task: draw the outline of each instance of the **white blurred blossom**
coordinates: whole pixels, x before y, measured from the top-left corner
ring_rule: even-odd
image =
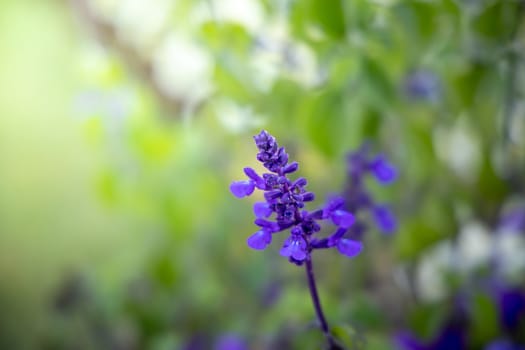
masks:
[[[238,133],[264,125],[264,118],[254,113],[251,107],[245,106],[241,106],[234,102],[233,101],[224,99],[217,102],[215,110],[219,121],[224,128],[234,133]]]
[[[195,103],[195,102],[203,99],[211,92],[212,88],[211,78],[213,66],[212,59],[207,51],[185,36],[172,33],[154,53],[153,60],[153,65],[154,69],[153,74],[155,80],[164,92],[173,97]]]
[[[465,118],[460,118],[455,125],[449,128],[437,128],[433,136],[434,144],[438,157],[446,164],[460,177],[467,182],[471,182],[475,180],[478,174],[481,161],[481,156],[480,143],[475,133],[467,123]]]
[[[457,269],[463,272],[468,273],[488,263],[490,259],[492,251],[493,240],[488,229],[479,222],[468,222],[462,226],[462,227],[457,238],[457,246],[459,259]]]
[[[416,288],[418,296],[424,301],[438,301],[444,298],[447,294],[446,274],[454,264],[455,255],[450,241],[445,241],[432,248],[424,254],[416,273]]]

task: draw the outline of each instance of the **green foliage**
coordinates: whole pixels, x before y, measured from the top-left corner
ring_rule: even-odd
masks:
[[[476,221],[494,235],[507,202],[523,199],[525,168],[523,109],[523,6],[518,0],[306,0],[278,1],[274,0],[232,1],[156,1],[144,8],[123,0],[119,6],[93,0],[93,19],[84,10],[49,0],[38,2],[8,0],[0,12],[0,276],[5,282],[0,289],[0,348],[159,349],[182,348],[195,338],[203,340],[202,348],[211,349],[221,334],[234,333],[248,340],[253,349],[318,349],[323,345],[301,269],[287,263],[274,248],[262,253],[248,250],[244,241],[254,229],[250,204],[239,202],[228,193],[229,182],[242,178],[243,166],[256,166],[251,136],[263,127],[276,134],[294,159],[301,160],[301,173],[318,192],[318,201],[343,187],[346,153],[367,140],[399,169],[398,182],[388,190],[370,183],[374,196],[393,207],[401,227],[394,237],[378,237],[373,224],[365,239],[365,256],[351,261],[319,254],[316,273],[325,284],[322,295],[335,336],[350,349],[390,349],[393,334],[405,325],[423,339],[433,338],[451,313],[450,295],[429,304],[415,282],[426,252],[444,242],[455,243],[465,224]],[[482,291],[469,298],[472,309],[471,344],[478,349],[502,335],[495,302]],[[82,300],[66,311],[50,307],[62,289],[61,280],[73,271],[90,279]],[[461,290],[472,277],[458,265],[463,274],[454,274],[446,290]],[[416,72],[427,72],[436,79],[432,84],[410,90]],[[71,10],[97,35],[90,37],[71,19]],[[196,47],[170,47],[173,38],[184,38]],[[398,273],[404,267],[408,271],[405,283]]]

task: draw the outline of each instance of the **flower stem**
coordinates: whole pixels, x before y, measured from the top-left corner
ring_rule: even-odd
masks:
[[[329,330],[329,327],[323,312],[321,304],[316,285],[315,278],[313,270],[312,260],[310,256],[310,258],[306,259],[306,267],[305,265],[307,276],[309,289],[316,313],[322,330],[329,345],[328,350],[336,350],[341,349],[336,343],[332,335]]]

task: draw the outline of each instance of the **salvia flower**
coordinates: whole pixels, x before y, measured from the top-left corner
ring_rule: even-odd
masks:
[[[255,203],[253,209],[256,218],[254,222],[260,229],[247,239],[247,243],[252,249],[263,250],[271,243],[274,234],[285,231],[289,232],[289,236],[285,240],[280,252],[282,256],[287,257],[290,261],[299,265],[310,258],[311,250],[336,247],[339,252],[348,257],[356,256],[362,249],[362,243],[343,237],[355,220],[354,215],[344,208],[344,199],[340,197],[331,198],[323,208],[312,211],[305,210],[305,205],[315,199],[315,194],[306,190],[307,180],[301,177],[293,179],[289,176],[298,170],[299,166],[297,162],[289,162],[289,157],[284,148],[278,145],[275,138],[264,130],[254,137],[255,143],[258,149],[257,159],[268,171],[259,175],[254,169],[247,167],[243,169],[248,180],[235,181],[230,186],[230,190],[235,196],[240,198],[251,195],[257,189],[264,192],[264,202]],[[335,232],[327,238],[317,238],[317,233],[321,230],[321,221],[332,223],[336,227]],[[386,174],[390,170],[385,168],[380,171]]]

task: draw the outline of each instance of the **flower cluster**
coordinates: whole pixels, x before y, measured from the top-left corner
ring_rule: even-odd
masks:
[[[289,230],[290,234],[280,251],[281,255],[289,258],[291,262],[301,265],[304,261],[309,260],[312,250],[317,249],[336,247],[341,254],[350,257],[356,256],[362,249],[362,243],[343,237],[355,220],[354,216],[344,208],[345,202],[343,198],[337,197],[330,199],[323,208],[312,211],[305,210],[305,203],[313,201],[316,197],[313,193],[306,190],[307,181],[304,177],[293,180],[288,177],[298,170],[298,162],[289,162],[289,158],[283,147],[279,147],[274,137],[264,130],[254,137],[255,143],[259,151],[257,158],[269,172],[260,175],[252,168],[244,168],[244,172],[249,179],[233,182],[230,187],[231,192],[237,197],[241,198],[252,194],[256,188],[263,191],[265,201],[255,203],[253,208],[256,218],[255,223],[260,229],[247,239],[247,243],[251,248],[259,250],[265,249],[271,242],[273,234]],[[327,238],[318,238],[316,234],[321,230],[320,221],[329,220],[336,226],[335,232]]]
[[[397,222],[396,218],[387,205],[376,203],[366,187],[365,182],[367,175],[372,175],[380,184],[385,185],[392,183],[397,177],[397,172],[394,166],[388,162],[385,156],[381,154],[375,155],[371,154],[369,145],[365,143],[357,151],[350,153],[347,157],[347,180],[343,194],[345,203],[344,208],[357,216],[359,212],[368,212],[380,231],[387,234],[394,233],[397,229]],[[358,217],[350,232],[352,236],[360,237],[366,229],[365,223]]]

